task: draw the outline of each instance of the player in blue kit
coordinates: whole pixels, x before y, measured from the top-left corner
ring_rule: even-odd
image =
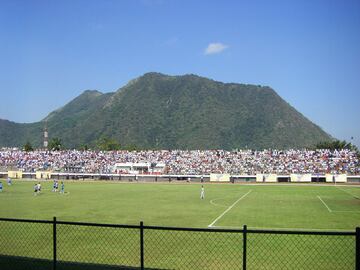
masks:
[[[63,194],[64,194],[64,190],[65,186],[64,188],[64,183],[62,180],[61,184],[61,188],[60,193]]]

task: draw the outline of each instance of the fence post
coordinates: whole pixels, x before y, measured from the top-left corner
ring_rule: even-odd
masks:
[[[143,235],[144,230],[143,225],[143,221],[141,221],[140,224],[140,269],[143,270],[144,268],[144,233]]]
[[[56,217],[53,217],[53,270],[56,270],[57,260],[57,240],[56,233],[57,235],[56,228]]]
[[[355,251],[356,255],[355,253],[355,268],[356,270],[360,270],[360,227],[356,227],[356,236]]]
[[[247,225],[244,225],[243,228],[243,270],[246,270],[247,264],[247,260],[246,262],[247,256],[246,258],[247,254],[247,249],[246,251],[247,247]]]

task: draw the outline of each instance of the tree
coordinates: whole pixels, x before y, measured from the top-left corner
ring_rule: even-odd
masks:
[[[23,148],[24,148],[24,151],[29,152],[34,150],[30,142],[28,141],[27,141]]]
[[[115,139],[106,137],[102,137],[97,141],[96,145],[99,150],[108,151],[116,150],[120,150],[121,146],[120,145]]]
[[[85,151],[89,150],[89,146],[86,144],[82,144],[79,146],[79,150]]]
[[[343,141],[337,140],[333,140],[335,141],[327,141],[321,142],[315,145],[315,148],[320,149],[325,149],[336,150],[347,149],[352,150],[358,152],[358,150],[356,146],[344,140]]]
[[[58,151],[62,149],[63,147],[61,139],[60,139],[56,137],[54,138],[52,138],[49,143],[48,148],[51,150]]]
[[[131,145],[126,145],[126,146],[122,148],[125,150],[132,151],[136,151],[140,149],[134,144],[129,144]]]

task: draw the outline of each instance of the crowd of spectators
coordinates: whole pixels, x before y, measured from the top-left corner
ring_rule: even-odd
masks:
[[[21,170],[27,172],[33,172],[37,170],[50,170],[62,172],[105,173],[113,173],[115,164],[128,162],[137,163],[142,162],[167,164],[164,173],[181,175],[219,173],[242,174],[253,175],[257,173],[298,174],[310,173],[315,174],[323,174],[327,173],[338,174],[345,173],[351,175],[360,175],[360,162],[356,152],[345,149],[332,151],[324,149],[314,150],[264,150],[260,151],[246,150],[231,151],[217,150],[194,150],[190,151],[182,150],[114,151],[83,151],[75,150],[49,151],[39,150],[28,152],[15,149],[1,149],[0,154],[0,166],[1,170],[12,169]]]

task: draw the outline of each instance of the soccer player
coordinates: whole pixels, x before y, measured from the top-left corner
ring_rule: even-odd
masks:
[[[41,190],[41,186],[40,181],[37,185],[37,193],[40,194]]]
[[[34,189],[34,196],[37,195],[38,191],[38,186],[35,182]]]
[[[7,179],[7,183],[10,187],[12,185],[12,181],[10,177],[8,177]]]
[[[0,191],[1,193],[3,189],[3,185],[1,181],[0,182]]]
[[[60,193],[63,194],[64,194],[64,183],[62,180],[61,184],[61,188]]]
[[[205,192],[204,187],[202,184],[201,191],[200,199],[204,199],[205,197]]]
[[[54,180],[53,186],[53,190],[51,191],[56,192],[58,191],[58,181],[56,180]]]

